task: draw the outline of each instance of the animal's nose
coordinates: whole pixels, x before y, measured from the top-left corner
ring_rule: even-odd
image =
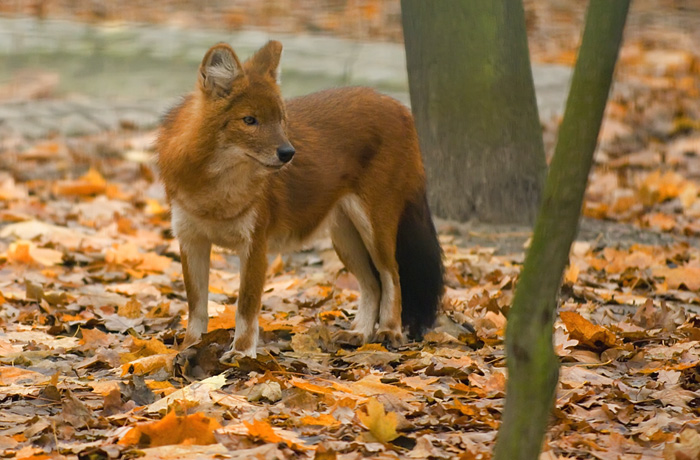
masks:
[[[277,155],[278,159],[284,163],[286,163],[290,161],[296,152],[294,148],[291,144],[287,143],[277,148]]]

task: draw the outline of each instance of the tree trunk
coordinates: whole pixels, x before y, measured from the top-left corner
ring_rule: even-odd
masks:
[[[402,15],[411,101],[427,172],[429,202],[434,213],[441,217],[462,221],[475,220],[490,223],[533,224],[546,170],[546,164],[529,57],[522,0],[401,0]]]
[[[552,324],[557,304],[556,299],[572,242],[576,233],[587,180],[608,95],[630,0],[590,0],[585,28],[564,117],[559,133],[558,141],[547,179],[531,245],[518,283],[512,308],[509,313],[506,341],[506,355],[508,359],[508,374],[506,405],[494,455],[495,460],[537,459],[553,402],[558,376],[558,361],[552,346]]]

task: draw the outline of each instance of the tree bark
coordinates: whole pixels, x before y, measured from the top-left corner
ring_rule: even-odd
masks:
[[[441,217],[462,221],[473,220],[490,223],[533,224],[546,171],[546,164],[529,57],[522,0],[402,0],[401,4],[411,101],[427,173],[429,202],[434,213]]]
[[[552,345],[552,326],[557,304],[556,299],[572,242],[577,230],[584,193],[622,37],[622,33],[630,0],[591,0],[588,8],[585,28],[554,156],[549,171],[531,245],[516,290],[513,306],[509,314],[506,339],[506,351],[509,375],[505,409],[494,455],[495,460],[537,459],[553,403],[558,376],[558,361]]]

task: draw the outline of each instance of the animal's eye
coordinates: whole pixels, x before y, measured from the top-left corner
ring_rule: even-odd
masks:
[[[257,119],[254,117],[250,116],[246,116],[242,119],[245,124],[250,125],[257,125],[258,123]]]

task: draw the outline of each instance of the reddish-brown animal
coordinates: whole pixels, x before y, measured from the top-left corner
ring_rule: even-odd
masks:
[[[327,224],[336,251],[348,270],[356,276],[362,293],[352,331],[339,332],[339,341],[359,344],[374,340],[397,344],[403,341],[402,325],[416,336],[433,323],[443,289],[443,271],[441,252],[427,204],[425,177],[416,133],[410,111],[398,101],[367,88],[348,88],[328,90],[283,102],[277,80],[282,44],[272,40],[242,65],[230,45],[220,43],[209,50],[201,63],[196,89],[168,114],[157,137],[158,163],[172,211],[172,226],[180,244],[189,311],[186,343],[194,343],[206,330],[210,252],[212,244],[236,250],[241,260],[241,279],[235,335],[231,353],[256,356],[259,311],[267,263],[267,252],[297,246],[312,237],[317,230]]]

